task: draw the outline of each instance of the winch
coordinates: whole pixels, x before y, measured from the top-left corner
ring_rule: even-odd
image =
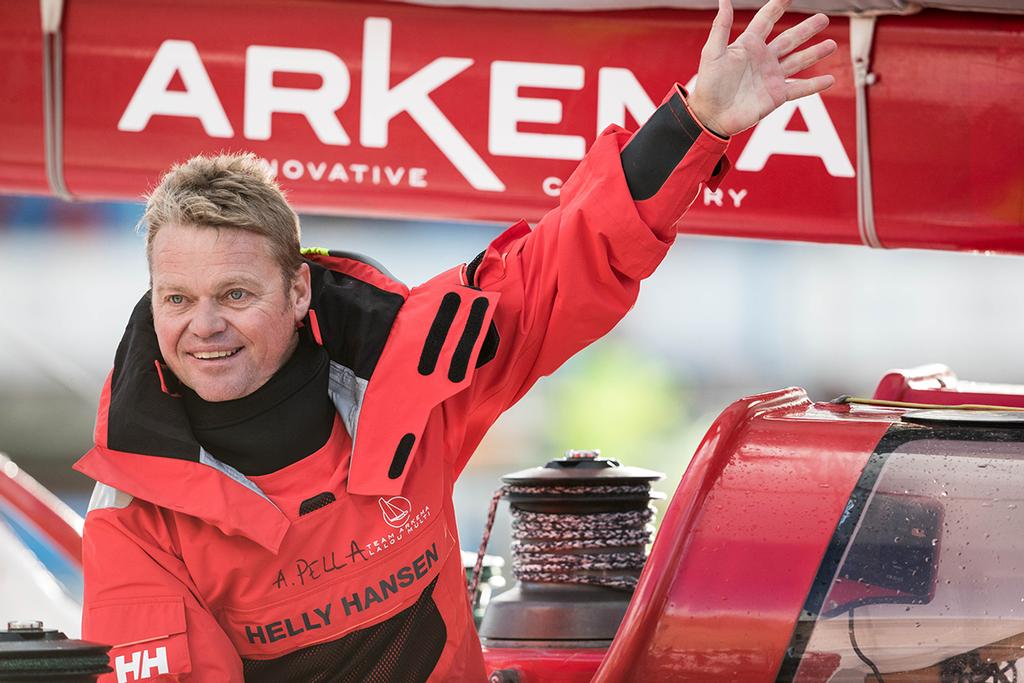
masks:
[[[108,656],[109,646],[68,638],[64,633],[54,629],[45,629],[41,621],[11,621],[6,630],[0,630],[0,680],[13,683],[39,682],[84,683],[95,681],[100,674],[111,672]]]
[[[651,483],[664,475],[654,471],[621,465],[618,461],[600,457],[599,451],[568,451],[565,456],[541,466],[506,475],[492,503],[487,526],[489,531],[497,502],[503,498],[509,502],[512,521],[512,572],[517,584],[490,602],[478,632],[485,648],[545,646],[549,647],[606,648],[613,638],[635,588],[653,532],[654,509],[651,501],[665,496],[651,491]]]

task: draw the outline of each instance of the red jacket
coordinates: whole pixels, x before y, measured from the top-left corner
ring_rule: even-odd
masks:
[[[224,681],[256,680],[484,680],[483,662],[470,613],[451,496],[453,484],[489,426],[542,376],[550,373],[581,348],[608,332],[635,302],[640,281],[655,269],[675,237],[673,225],[723,158],[726,143],[689,120],[669,166],[630,170],[626,132],[613,128],[601,136],[561,192],[560,204],[533,229],[520,222],[493,241],[479,258],[409,290],[366,261],[322,252],[312,253],[314,298],[307,324],[331,357],[330,393],[339,413],[331,439],[320,451],[278,472],[248,479],[209,455],[193,438],[168,370],[161,364],[146,298],[136,308],[103,392],[93,448],[75,467],[99,482],[86,519],[84,638],[112,644],[110,681],[157,680]],[[685,112],[678,94],[662,123]],[[649,135],[644,144],[665,144]]]

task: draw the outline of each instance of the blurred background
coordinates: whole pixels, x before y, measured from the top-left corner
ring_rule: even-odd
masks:
[[[463,549],[477,549],[490,497],[503,474],[545,463],[569,448],[600,449],[604,455],[667,474],[657,488],[670,495],[707,427],[730,402],[747,395],[794,385],[805,388],[812,399],[826,401],[842,394],[869,396],[886,369],[944,362],[963,379],[1024,384],[1019,341],[1024,335],[1024,318],[1019,315],[1021,258],[920,251],[875,251],[860,247],[775,243],[681,236],[663,266],[644,286],[637,306],[611,334],[570,361],[557,375],[542,381],[495,425],[460,482],[456,498]],[[98,395],[131,308],[148,286],[143,240],[134,227],[142,213],[140,204],[65,203],[44,198],[0,197],[0,450],[83,515],[93,483],[69,468],[89,448]],[[303,217],[303,244],[371,254],[405,282],[413,285],[452,265],[470,260],[506,226]],[[501,510],[489,552],[507,554],[507,522]]]

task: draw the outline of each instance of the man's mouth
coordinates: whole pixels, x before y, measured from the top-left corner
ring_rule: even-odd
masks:
[[[235,355],[243,347],[236,347],[238,348],[228,350],[206,351],[189,352],[189,355],[199,360],[214,360],[226,358]]]

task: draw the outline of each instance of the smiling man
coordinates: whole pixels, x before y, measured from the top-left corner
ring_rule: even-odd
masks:
[[[184,215],[157,232],[155,216],[165,193],[157,193],[147,221],[156,234],[150,241],[155,329],[163,359],[179,380],[206,401],[226,401],[247,396],[267,382],[299,344],[295,329],[307,313],[310,297],[309,266],[301,263],[278,265],[268,252],[270,238],[245,228],[205,229],[181,225]],[[201,159],[191,163],[193,169],[206,165],[208,175],[222,173],[228,165]],[[186,219],[195,221],[194,209]]]
[[[135,307],[102,395],[93,448],[76,466],[98,481],[86,520],[84,637],[113,645],[111,681],[482,681],[486,676],[468,602],[451,497],[454,483],[489,426],[542,376],[612,328],[634,303],[641,280],[653,272],[675,238],[674,225],[704,184],[715,185],[725,171],[726,138],[753,125],[784,101],[823,90],[832,78],[789,79],[836,49],[833,40],[797,50],[828,23],[818,14],[766,42],[786,0],[771,0],[730,46],[731,6],[723,0],[702,55],[697,87],[690,97],[677,86],[636,135],[612,127],[599,138],[562,191],[559,205],[532,230],[522,222],[510,228],[476,257],[410,290],[369,259],[341,252],[299,251],[299,219],[253,155],[197,157],[170,170],[148,199],[145,218],[152,288]]]

